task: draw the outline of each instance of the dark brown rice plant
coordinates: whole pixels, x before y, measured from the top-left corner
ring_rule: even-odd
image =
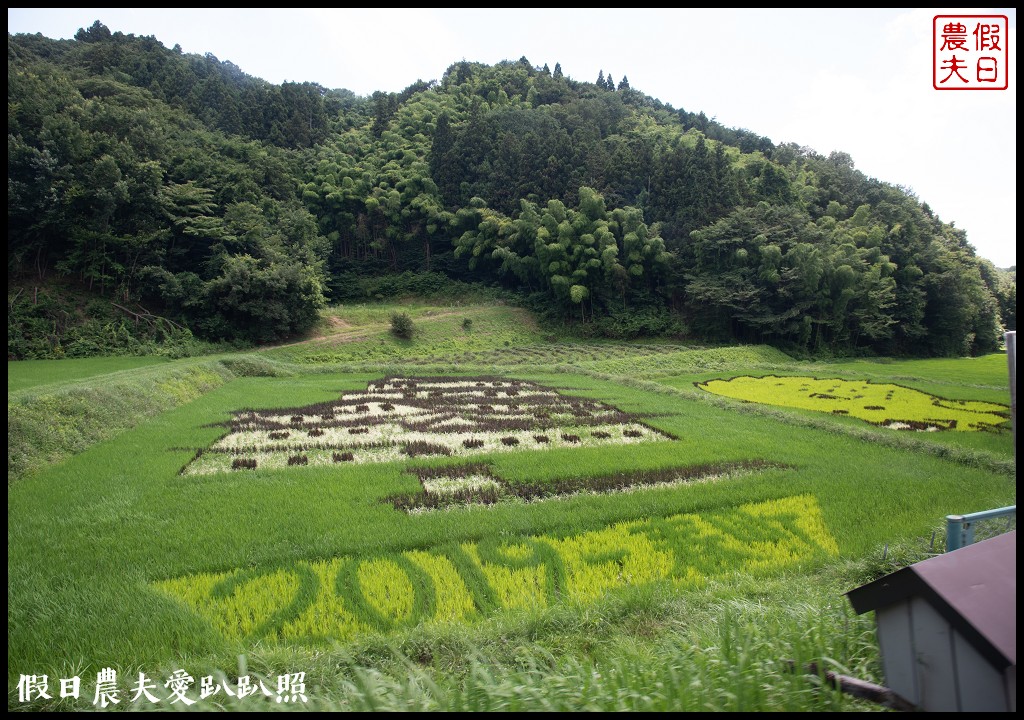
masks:
[[[449,456],[453,453],[450,448],[444,445],[436,444],[423,441],[415,441],[405,444],[404,452],[411,457],[426,455],[442,455]]]

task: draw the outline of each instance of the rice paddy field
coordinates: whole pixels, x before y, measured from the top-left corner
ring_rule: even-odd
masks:
[[[522,311],[504,305],[335,307],[314,339],[259,351],[154,363],[109,359],[9,364],[8,569],[9,709],[876,711],[880,707],[841,694],[801,668],[808,664],[882,683],[872,618],[851,613],[844,592],[941,549],[944,516],[1015,504],[1015,469],[1006,357],[805,363],[766,346],[704,347],[683,343],[574,342],[545,336]],[[412,340],[391,337],[387,318],[400,309],[414,319]]]

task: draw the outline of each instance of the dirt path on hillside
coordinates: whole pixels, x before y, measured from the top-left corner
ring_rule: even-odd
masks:
[[[260,351],[281,349],[306,345],[329,346],[344,344],[364,340],[369,336],[388,329],[391,323],[374,323],[356,326],[337,316],[330,316],[327,321],[327,329],[314,336],[294,342],[260,347]],[[466,315],[465,311],[430,312],[419,317],[416,322],[429,322],[459,315]]]

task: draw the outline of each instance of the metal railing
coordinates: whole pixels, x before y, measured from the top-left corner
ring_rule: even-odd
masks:
[[[1015,378],[1016,360],[1016,335],[1015,331],[1010,331],[1005,333],[1004,337],[1008,363],[1011,406],[1010,404],[1011,424],[1014,441],[1014,456],[1016,445],[1015,419],[1016,413],[1016,382]]]
[[[996,509],[962,515],[950,515],[946,516],[947,526],[946,551],[952,551],[965,546],[1016,529],[1016,505]]]
[[[1016,529],[1016,505],[963,515],[950,515],[946,517],[947,525],[946,552]],[[1016,331],[1007,331],[1004,336],[1008,362],[1011,424],[1014,440],[1014,456],[1016,453],[1015,416],[1016,412]]]

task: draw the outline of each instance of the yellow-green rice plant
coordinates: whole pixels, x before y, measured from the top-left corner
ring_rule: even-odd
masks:
[[[815,498],[810,495],[800,495],[747,504],[740,507],[738,511],[769,527],[773,527],[779,530],[782,537],[792,536],[804,540],[808,546],[817,546],[831,555],[838,555],[838,545],[828,530]],[[791,523],[788,527],[784,521]]]
[[[679,587],[693,587],[712,577],[738,572],[777,572],[838,551],[812,495],[801,495],[702,513],[692,513],[624,522],[562,538],[543,535],[484,538],[476,542],[362,558],[350,557],[296,564],[291,568],[194,575],[155,583],[157,587],[184,601],[230,639],[352,638],[369,630],[384,632],[425,622],[464,622],[502,610],[537,610],[562,602],[588,603],[613,590],[668,581]]]
[[[464,544],[463,549],[479,565],[501,608],[510,609],[536,609],[548,606],[558,595],[560,588],[557,583],[560,567],[551,567],[552,562],[557,562],[549,548],[534,540],[521,542],[490,538],[486,538],[476,545]]]
[[[450,559],[446,557],[423,551],[411,551],[404,554],[431,578],[435,591],[435,603],[433,620],[448,622],[462,621],[475,615],[476,610],[472,595]]]
[[[822,554],[833,555],[838,553],[837,546],[824,524],[818,504],[813,496],[803,495],[794,497],[742,505],[738,508],[699,514],[693,513],[653,519],[636,525],[635,532],[646,534],[658,549],[672,553],[675,561],[671,577],[677,582],[693,582],[702,577],[719,576],[740,570],[777,571]]]
[[[821,379],[809,377],[781,377],[771,375],[762,377],[741,376],[727,380],[712,380],[694,385],[709,392],[745,401],[845,415],[893,429],[976,431],[993,429],[1005,424],[1008,417],[1008,406],[988,402],[946,399],[895,384],[877,383],[866,380]]]
[[[403,555],[396,555],[389,557],[384,556],[366,560],[352,559],[342,565],[336,577],[335,590],[349,609],[364,622],[383,632],[397,626],[413,625],[433,617],[436,601],[436,593],[433,580],[425,570]]]
[[[228,638],[237,639],[258,637],[267,634],[276,635],[276,629],[291,611],[297,610],[296,601],[301,601],[300,595],[313,589],[308,568],[298,567],[267,572],[239,571],[212,574],[206,573],[158,582],[156,587],[182,599]]]
[[[437,548],[435,552],[446,560],[458,575],[472,599],[472,603],[479,614],[488,614],[500,608],[498,598],[486,575],[482,569],[478,558],[475,553],[468,552],[466,545],[455,543],[450,544]]]
[[[673,553],[657,549],[647,536],[632,532],[639,523],[627,521],[598,531],[585,533],[564,539],[549,541],[556,554],[561,558],[565,568],[567,598],[579,602],[593,601],[611,590],[630,585],[642,585],[669,578],[673,565]]]
[[[352,608],[347,606],[334,588],[335,580],[348,559],[336,558],[331,560],[308,563],[318,580],[318,588],[314,600],[299,616],[283,625],[281,635],[286,638],[347,638],[354,637],[370,629],[370,625],[359,620]]]

